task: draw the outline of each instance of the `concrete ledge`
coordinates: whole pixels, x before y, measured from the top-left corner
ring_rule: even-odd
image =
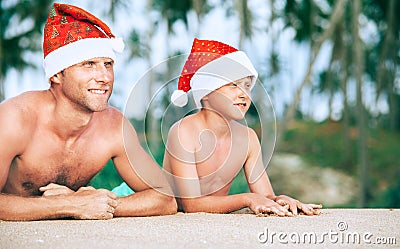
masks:
[[[331,248],[343,247],[354,248],[378,247],[383,248],[400,248],[400,209],[323,209],[321,215],[312,217],[302,215],[285,218],[272,216],[264,217],[258,217],[252,214],[207,214],[203,213],[189,214],[179,213],[175,215],[156,217],[121,218],[103,221],[60,220],[25,222],[10,222],[0,221],[0,248],[4,249],[9,248],[278,248],[306,247]]]

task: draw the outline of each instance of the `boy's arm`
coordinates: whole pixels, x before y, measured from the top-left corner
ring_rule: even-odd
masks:
[[[249,184],[250,191],[254,193],[262,194],[270,199],[275,201],[279,204],[289,209],[292,213],[296,215],[300,209],[302,211],[306,214],[311,215],[318,214],[318,210],[323,207],[322,205],[310,204],[305,204],[299,201],[288,196],[283,195],[275,196],[273,189],[268,176],[264,168],[263,161],[262,163],[261,148],[256,133],[251,129],[249,129],[250,142],[249,151],[249,155],[244,167],[246,177]]]
[[[136,133],[130,122],[124,118],[123,131],[123,139],[119,140],[124,142],[119,144],[118,155],[112,159],[114,164],[122,179],[136,192],[126,197],[118,198],[118,205],[113,216],[145,216],[173,214],[177,212],[177,205],[170,187],[163,172],[152,158],[142,148]]]

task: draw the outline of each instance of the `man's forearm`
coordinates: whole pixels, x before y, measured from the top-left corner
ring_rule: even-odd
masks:
[[[177,211],[177,205],[174,197],[159,193],[154,189],[149,189],[139,192],[135,193],[125,197],[118,198],[118,205],[114,213],[114,217],[122,217],[145,216],[151,216],[164,215],[175,214]]]
[[[61,198],[32,197],[23,197],[4,194],[0,194],[0,220],[19,221],[41,220],[46,219],[53,219],[66,217],[70,216],[68,209],[68,203],[65,199]]]

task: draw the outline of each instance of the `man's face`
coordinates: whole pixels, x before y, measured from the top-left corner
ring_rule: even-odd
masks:
[[[250,106],[251,102],[250,94],[251,86],[251,77],[246,77],[223,86],[214,91],[207,95],[207,101],[211,108],[218,112],[225,117],[229,119],[238,120],[243,119]]]
[[[61,84],[63,95],[80,108],[90,112],[99,112],[105,110],[112,92],[114,79],[114,74],[113,67],[114,61],[109,58],[94,58],[74,65],[64,70],[61,75],[62,79]]]

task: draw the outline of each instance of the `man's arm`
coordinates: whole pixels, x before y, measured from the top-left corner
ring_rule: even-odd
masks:
[[[0,220],[6,220],[23,221],[34,220],[53,219],[69,217],[80,219],[109,219],[113,218],[114,209],[117,205],[116,197],[112,192],[103,189],[97,190],[83,188],[72,194],[68,195],[59,195],[44,197],[26,197],[4,194],[0,194],[0,206],[1,204]]]
[[[124,118],[123,133],[123,138],[124,144],[119,145],[118,156],[113,158],[114,165],[122,178],[135,192],[129,196],[118,198],[118,206],[115,211],[114,216],[141,216],[164,215],[173,214],[177,212],[177,205],[170,187],[163,172],[155,162],[144,150],[141,146],[136,133],[129,121]]]
[[[296,216],[299,210],[304,212],[305,214],[310,215],[318,214],[321,207],[322,209],[322,205],[310,204],[305,204],[299,201],[288,196],[283,195],[275,196],[273,189],[268,176],[265,171],[262,159],[261,152],[261,147],[259,143],[258,138],[255,132],[251,129],[249,129],[250,151],[244,167],[245,173],[249,186],[251,192],[260,194],[265,196],[272,200],[276,201],[280,205],[285,207]]]
[[[25,197],[3,193],[3,189],[7,183],[10,168],[14,158],[23,154],[25,142],[30,140],[33,120],[27,120],[29,114],[20,110],[14,99],[12,99],[0,104],[0,197],[0,220],[34,220],[70,217],[88,219],[103,219],[112,218],[112,211],[116,204],[115,196],[110,191],[100,190],[83,191],[83,189],[72,195],[60,197],[61,196],[43,197]]]

